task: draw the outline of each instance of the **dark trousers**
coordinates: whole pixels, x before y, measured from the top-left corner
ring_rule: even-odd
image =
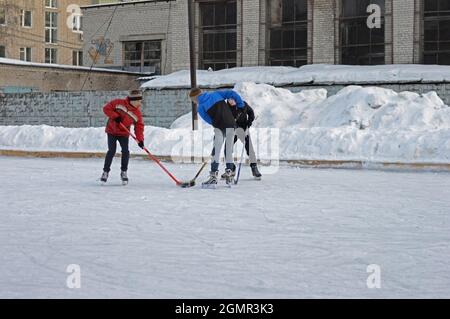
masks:
[[[104,169],[105,172],[110,172],[112,162],[115,155],[116,154],[117,142],[118,141],[121,147],[122,154],[121,161],[121,171],[128,171],[128,166],[130,154],[129,149],[129,137],[119,136],[109,134],[107,135],[108,143],[108,151],[105,158]]]

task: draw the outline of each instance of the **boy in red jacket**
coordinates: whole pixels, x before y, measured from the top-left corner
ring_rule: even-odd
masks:
[[[108,151],[106,155],[103,172],[100,180],[106,184],[113,159],[116,153],[117,142],[119,142],[122,150],[121,167],[121,179],[124,185],[128,183],[127,173],[130,154],[129,149],[129,133],[121,126],[121,122],[129,131],[132,124],[134,124],[135,132],[139,147],[144,148],[144,126],[142,114],[140,109],[142,104],[142,93],[138,90],[132,90],[125,99],[115,99],[104,106],[103,110],[108,118],[107,125],[105,131],[108,137]]]

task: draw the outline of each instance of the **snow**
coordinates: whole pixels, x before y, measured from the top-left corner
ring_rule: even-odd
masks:
[[[304,90],[298,93],[293,93],[286,89],[278,88],[265,84],[239,83],[234,87],[254,109],[257,117],[251,130],[251,134],[257,149],[257,157],[266,160],[323,160],[416,163],[450,163],[450,109],[435,92],[420,94],[409,92],[396,93],[392,90],[376,87],[347,86],[335,95],[328,97],[326,89]],[[106,145],[104,128],[68,128],[44,126],[0,126],[0,149],[48,151],[104,152]],[[191,114],[186,114],[174,122],[170,129],[148,126],[145,131],[145,141],[150,151],[157,155],[177,157],[208,156],[212,147],[212,128],[200,121],[200,131],[191,133]],[[132,153],[144,153],[132,142]]]
[[[275,86],[311,84],[332,84],[397,83],[420,82],[439,82],[450,81],[450,66],[406,64],[390,65],[363,66],[315,64],[297,68],[291,67],[270,67],[266,66],[256,67],[243,67],[214,71],[197,70],[197,81],[199,87],[231,87],[240,82],[250,82],[270,84]],[[182,70],[147,82],[142,85],[142,89],[185,88],[190,88],[190,71]]]
[[[176,187],[154,163],[148,161],[132,159],[130,165],[130,184],[126,187],[119,186],[119,160],[115,159],[109,185],[99,186],[95,180],[101,175],[102,159],[69,160],[65,159],[33,159],[0,157],[0,174],[3,178],[0,193],[0,298],[336,298],[450,298],[450,231],[450,199],[447,194],[450,184],[449,174],[344,170],[319,170],[281,167],[275,175],[265,175],[261,182],[250,180],[250,168],[243,167],[241,184],[231,189],[204,190],[200,188],[182,189]],[[67,268],[71,263],[81,266],[81,289],[66,289]],[[381,289],[367,289],[366,282],[368,276],[367,265],[378,264],[381,269]],[[166,165],[180,179],[192,178],[199,165]]]
[[[0,65],[4,64],[9,65],[25,66],[38,67],[52,68],[65,69],[77,70],[88,71],[107,72],[116,73],[134,73],[137,75],[143,74],[141,73],[131,72],[119,70],[102,68],[93,68],[80,66],[68,65],[59,64],[41,63],[31,62],[13,59],[4,58],[0,58]]]

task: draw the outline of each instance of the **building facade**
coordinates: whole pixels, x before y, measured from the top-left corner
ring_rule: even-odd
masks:
[[[271,65],[298,66],[315,63],[364,65],[417,63],[430,64],[450,64],[450,1],[445,0],[194,0],[195,48],[198,69],[216,70],[239,66],[254,66]],[[83,7],[83,16],[85,37],[84,60],[96,66],[158,74],[166,74],[189,67],[187,0],[150,0],[121,3],[92,5]]]
[[[40,63],[49,63],[73,65],[83,65],[83,41],[81,11],[79,7],[83,5],[91,4],[93,0],[0,0],[0,57]]]

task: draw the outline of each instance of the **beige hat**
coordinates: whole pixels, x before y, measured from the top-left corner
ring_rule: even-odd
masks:
[[[189,97],[195,97],[199,96],[202,92],[203,91],[199,88],[194,88],[192,89],[191,89],[189,93]]]
[[[128,95],[128,98],[132,101],[138,100],[142,100],[142,92],[139,90],[131,90]]]

